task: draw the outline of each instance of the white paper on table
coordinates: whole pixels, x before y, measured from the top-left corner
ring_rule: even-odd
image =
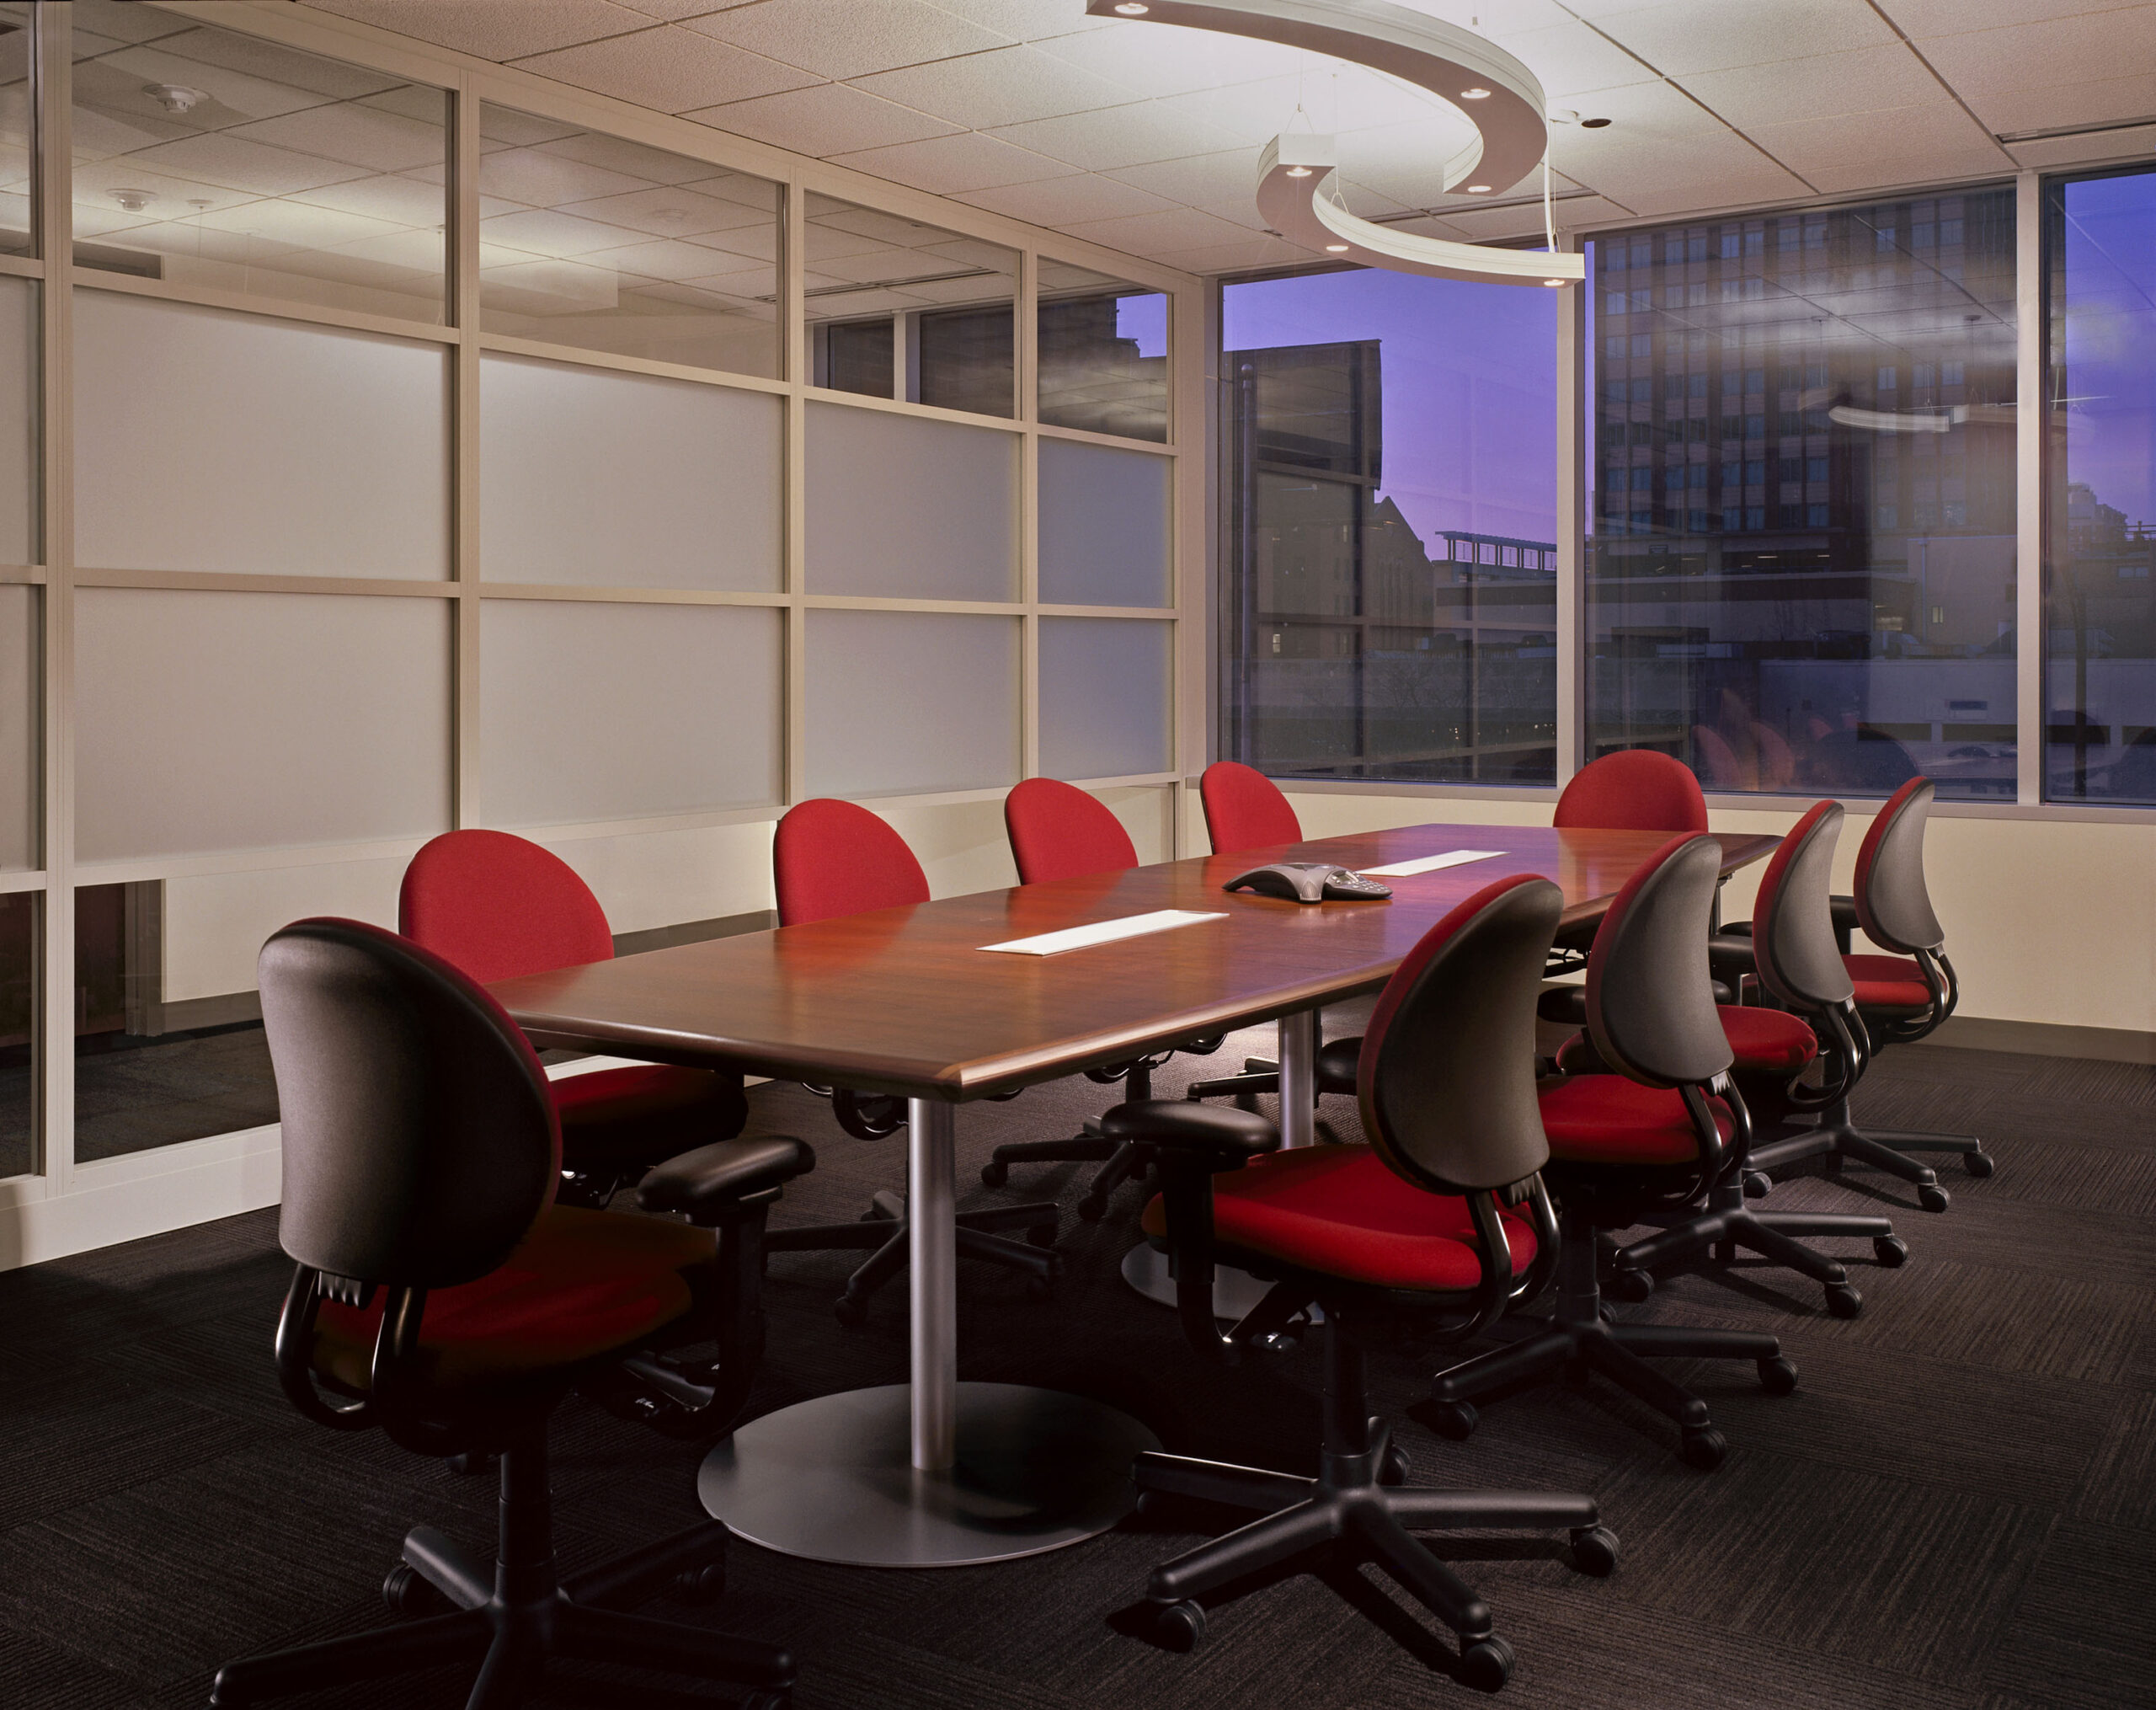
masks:
[[[1045,956],[1227,917],[1226,913],[1165,910],[1081,926],[979,948],[983,950]]]
[[[1444,853],[1381,866],[1358,868],[1365,877],[1396,877],[1413,875],[1501,856],[1508,852],[1497,851],[1455,850]]]

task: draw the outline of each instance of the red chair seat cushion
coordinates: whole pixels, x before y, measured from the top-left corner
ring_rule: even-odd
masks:
[[[1919,964],[1912,959],[1870,954],[1852,954],[1843,959],[1854,987],[1854,1001],[1860,1010],[1924,1012],[1934,1001]]]
[[[1794,1076],[1815,1060],[1818,1053],[1817,1039],[1810,1026],[1800,1018],[1783,1011],[1759,1007],[1718,1006],[1721,1020],[1734,1055],[1736,1070]]]
[[[1540,1097],[1541,1117],[1553,1159],[1585,1163],[1663,1166],[1689,1162],[1699,1154],[1696,1136],[1679,1092],[1646,1087],[1619,1074],[1583,1075],[1544,1091]],[[1719,1099],[1708,1100],[1725,1141],[1734,1132],[1728,1108]]]
[[[564,1168],[628,1168],[659,1163],[695,1148],[738,1135],[746,1122],[745,1098],[739,1076],[663,1065],[635,1065],[552,1079],[550,1086],[561,1122]]]
[[[708,1230],[653,1217],[551,1205],[500,1268],[474,1282],[430,1293],[419,1333],[417,1376],[430,1388],[446,1393],[511,1391],[546,1382],[588,1362],[634,1347],[691,1310],[694,1300],[689,1274],[712,1261],[716,1238]],[[365,1311],[325,1301],[319,1309],[313,1360],[323,1378],[352,1394],[366,1392],[385,1296],[380,1292]]]
[[[1393,1173],[1366,1144],[1305,1147],[1259,1157],[1241,1169],[1213,1178],[1214,1230],[1220,1242],[1346,1280],[1389,1288],[1449,1292],[1472,1290],[1482,1278],[1479,1246],[1465,1199],[1422,1191]],[[1537,1247],[1532,1225],[1508,1211],[1502,1214],[1515,1272],[1531,1264]],[[1156,1196],[1144,1213],[1143,1227],[1157,1239],[1166,1234],[1165,1207]]]

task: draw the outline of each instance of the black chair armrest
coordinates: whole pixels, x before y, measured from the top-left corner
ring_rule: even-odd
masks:
[[[1545,1022],[1582,1029],[1587,1026],[1586,991],[1584,986],[1568,986],[1545,991],[1537,1002],[1537,1015]],[[1734,1006],[1737,1002],[1737,988],[1731,980],[1717,977],[1710,979],[1710,987],[1716,1004]],[[1752,972],[1748,944],[1744,952],[1742,966],[1732,971],[1739,975]],[[1710,940],[1710,965],[1714,965],[1713,949]],[[1716,965],[1716,973],[1719,975],[1726,970]]]
[[[773,1190],[814,1167],[814,1152],[805,1142],[788,1136],[765,1136],[718,1141],[675,1157],[647,1172],[638,1188],[638,1203],[645,1211],[686,1213],[693,1221],[706,1221],[749,1200]]]
[[[1237,1167],[1248,1159],[1278,1149],[1278,1130],[1264,1117],[1230,1106],[1216,1106],[1186,1100],[1140,1100],[1114,1106],[1100,1119],[1101,1130],[1106,1136],[1152,1144],[1208,1157],[1224,1168]]]
[[[1746,922],[1742,932],[1727,930],[1708,939],[1709,964],[1713,977],[1730,989],[1740,989],[1742,979],[1756,973],[1756,950]],[[1717,1002],[1735,1002],[1734,998],[1717,998]]]
[[[1320,1092],[1353,1095],[1357,1092],[1359,1060],[1364,1039],[1358,1036],[1334,1039],[1321,1045],[1317,1059],[1317,1080]]]
[[[1844,955],[1853,954],[1853,936],[1860,924],[1854,900],[1852,896],[1830,895],[1829,900],[1831,919],[1839,949]]]

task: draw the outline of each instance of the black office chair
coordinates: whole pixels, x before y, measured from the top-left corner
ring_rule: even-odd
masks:
[[[1371,1143],[1279,1151],[1273,1125],[1250,1112],[1181,1100],[1129,1103],[1107,1114],[1107,1130],[1156,1146],[1166,1191],[1147,1208],[1145,1227],[1171,1252],[1181,1323],[1194,1349],[1228,1362],[1270,1345],[1314,1304],[1322,1309],[1326,1375],[1320,1472],[1315,1479],[1160,1452],[1140,1455],[1134,1472],[1145,1504],[1181,1496],[1258,1511],[1263,1517],[1155,1568],[1148,1585],[1155,1637],[1186,1650],[1203,1637],[1208,1610],[1291,1574],[1318,1576],[1369,1614],[1359,1566],[1373,1563],[1459,1636],[1459,1676],[1484,1691],[1502,1686],[1514,1661],[1485,1603],[1412,1531],[1565,1529],[1576,1568],[1600,1576],[1614,1568],[1617,1547],[1590,1496],[1545,1493],[1406,1488],[1406,1463],[1369,1406],[1363,1358],[1365,1339],[1394,1315],[1450,1315],[1430,1329],[1443,1340],[1474,1336],[1547,1280],[1555,1221],[1536,1172],[1548,1156],[1537,1114],[1533,1072],[1534,998],[1563,899],[1550,881],[1523,874],[1489,886],[1449,912],[1405,959],[1382,994],[1364,1045],[1363,1120]],[[1224,1334],[1213,1315],[1217,1263],[1235,1264],[1273,1285],[1249,1317]]]
[[[440,958],[377,927],[319,918],[290,926],[268,941],[259,963],[264,1026],[280,1098],[284,1168],[280,1242],[297,1264],[275,1333],[277,1372],[285,1393],[309,1419],[341,1431],[380,1427],[399,1445],[423,1455],[499,1454],[501,1496],[496,1562],[483,1566],[430,1527],[413,1530],[383,1593],[410,1623],[229,1663],[217,1674],[211,1702],[223,1707],[451,1665],[478,1668],[467,1710],[510,1710],[536,1694],[548,1657],[639,1665],[723,1686],[744,1704],[774,1710],[787,1702],[795,1666],[785,1649],[622,1611],[672,1581],[708,1590],[720,1574],[726,1529],[712,1521],[563,1581],[552,1545],[546,1420],[572,1388],[615,1385],[623,1363],[722,1331],[740,1358],[723,1405],[738,1405],[761,1339],[754,1319],[754,1233],[783,1183],[809,1166],[805,1146],[785,1136],[722,1141],[670,1163],[660,1191],[719,1224],[723,1235],[664,1219],[560,1206],[561,1126],[544,1073],[521,1034],[483,989]]]

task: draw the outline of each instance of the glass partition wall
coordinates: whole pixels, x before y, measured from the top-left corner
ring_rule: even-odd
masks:
[[[354,44],[302,19],[80,0],[70,6],[0,5],[0,1264],[225,1213],[275,1198],[275,1108],[252,971],[260,942],[290,919],[331,913],[392,924],[403,865],[424,839],[456,826],[499,826],[543,841],[584,874],[632,947],[764,923],[771,824],[789,803],[820,793],[873,799],[916,841],[941,890],[1007,881],[995,804],[1017,778],[1046,771],[1090,787],[1130,826],[1147,859],[1174,855],[1177,780],[1202,761],[1176,741],[1180,518],[1194,508],[1168,404],[1173,274],[1139,284],[1097,270],[1107,252],[1043,254],[1026,227],[799,161],[788,181],[743,169],[732,140],[694,125],[577,98],[571,121],[481,66],[353,63]],[[1081,337],[1054,333],[1084,296]]]

